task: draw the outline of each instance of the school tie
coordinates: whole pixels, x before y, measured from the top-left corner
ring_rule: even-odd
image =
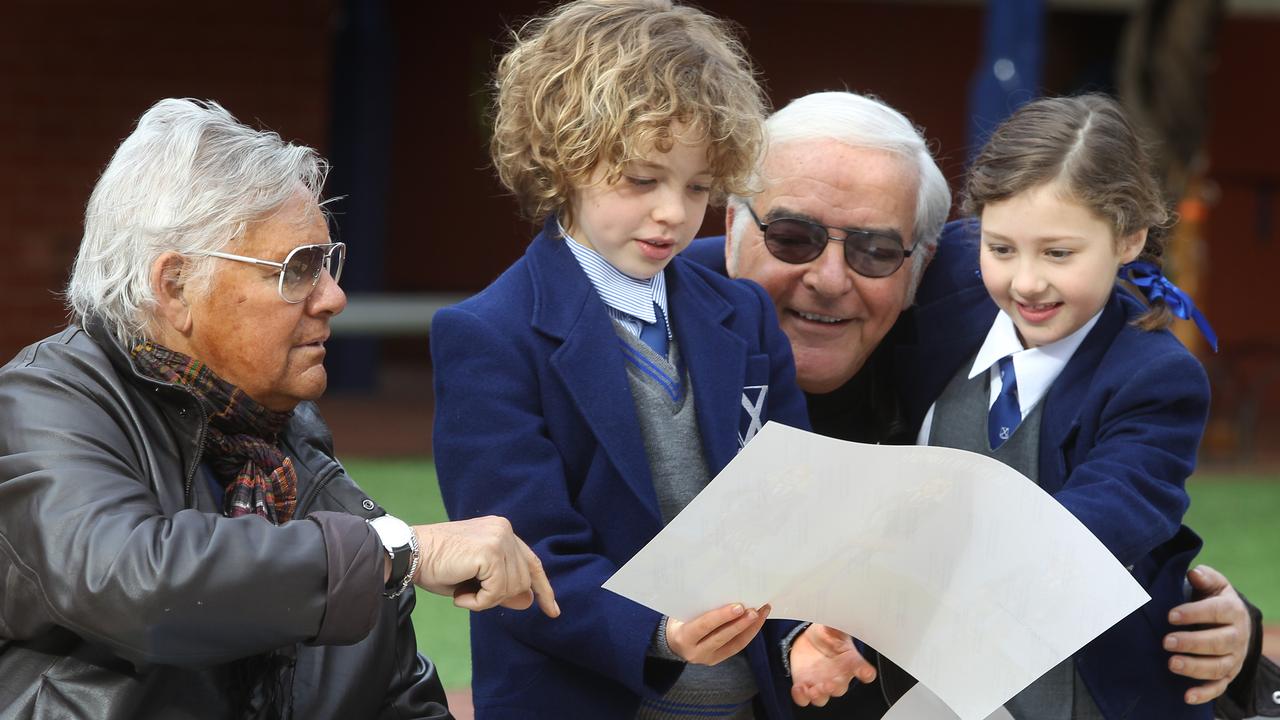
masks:
[[[999,370],[1002,383],[1001,389],[994,403],[989,410],[988,419],[989,442],[992,450],[998,449],[1009,439],[1020,423],[1022,418],[1013,361],[1011,356],[1005,356],[999,360]]]
[[[660,356],[666,359],[668,348],[668,329],[662,308],[655,303],[655,322],[651,323],[643,322],[639,338]]]

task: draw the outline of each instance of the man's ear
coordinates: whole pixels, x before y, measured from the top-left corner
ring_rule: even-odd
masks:
[[[171,330],[186,335],[191,329],[192,315],[185,293],[186,284],[189,277],[189,260],[177,252],[165,252],[152,263],[150,275],[150,282],[157,305],[156,321],[163,326],[162,331]]]
[[[1135,260],[1140,256],[1145,246],[1148,234],[1148,229],[1144,228],[1120,239],[1120,252],[1121,264],[1126,264]]]
[[[936,256],[939,244],[935,243],[926,248],[924,260],[921,269],[921,274],[923,274]]]
[[[731,201],[726,203],[725,218],[725,238],[724,247],[725,261],[727,273],[730,278],[736,278],[737,270],[733,255],[733,233],[735,213],[734,203]]]

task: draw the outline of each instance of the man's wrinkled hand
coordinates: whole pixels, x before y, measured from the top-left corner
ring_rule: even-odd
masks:
[[[844,695],[853,679],[866,683],[873,682],[877,670],[859,653],[850,636],[834,628],[814,623],[798,635],[793,642],[790,655],[790,661],[793,683],[791,692],[794,703],[799,706],[825,706],[830,698]]]
[[[1191,678],[1208,681],[1187,690],[1184,700],[1189,704],[1202,704],[1213,700],[1223,694],[1232,680],[1239,674],[1248,651],[1251,629],[1250,619],[1244,603],[1224,575],[1208,566],[1200,565],[1188,572],[1188,578],[1194,591],[1193,601],[1174,607],[1169,614],[1169,622],[1174,625],[1199,625],[1205,627],[1169,633],[1164,639],[1164,648],[1174,654],[1168,662],[1172,672]]]
[[[414,579],[417,585],[433,593],[453,597],[455,606],[474,611],[485,610],[499,605],[515,609],[527,609],[536,599],[542,611],[551,618],[560,614],[550,583],[536,554],[514,534],[509,521],[501,517],[489,516],[461,521],[415,526],[421,554],[421,562]]]

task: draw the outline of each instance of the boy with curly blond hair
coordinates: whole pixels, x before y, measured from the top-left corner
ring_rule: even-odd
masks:
[[[451,518],[504,515],[541,557],[563,612],[559,619],[500,609],[472,616],[473,690],[478,717],[673,718],[677,717],[784,718],[791,713],[782,655],[790,625],[766,620],[769,609],[730,604],[683,624],[600,588],[602,584],[685,506],[768,419],[807,428],[804,399],[795,382],[792,356],[767,294],[757,285],[728,280],[676,256],[693,240],[710,199],[747,191],[763,139],[763,99],[744,51],[723,20],[664,0],[581,0],[563,5],[523,26],[498,68],[492,156],[500,177],[542,229],[521,259],[482,293],[437,315],[431,328],[436,396],[434,450],[442,493]]]

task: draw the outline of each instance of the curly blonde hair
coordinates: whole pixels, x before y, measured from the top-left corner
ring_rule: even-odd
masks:
[[[557,211],[566,225],[572,223],[570,202],[574,188],[584,186],[597,166],[605,167],[605,183],[617,182],[625,164],[656,150],[667,153],[673,145],[672,123],[684,125],[682,140],[708,140],[713,200],[719,202],[728,194],[750,194],[752,173],[764,143],[763,122],[766,104],[748,57],[729,23],[693,8],[674,5],[670,0],[575,0],[530,21],[512,35],[512,47],[499,62],[495,78],[495,109],[491,156],[501,181],[517,198],[524,213],[535,222]]]

